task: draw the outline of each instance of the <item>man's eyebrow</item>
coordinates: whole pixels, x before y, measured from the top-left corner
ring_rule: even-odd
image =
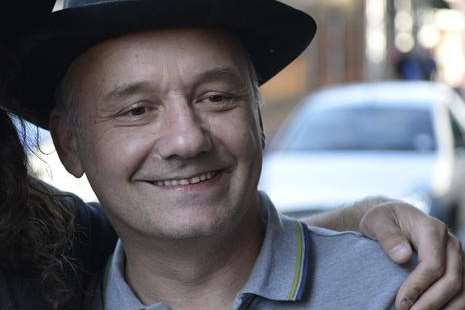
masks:
[[[194,86],[196,87],[203,83],[213,82],[220,80],[226,81],[233,84],[236,87],[243,87],[246,85],[235,69],[228,67],[219,67],[201,73],[195,77],[195,81]],[[103,96],[105,100],[111,99],[126,98],[144,91],[150,90],[152,85],[147,81],[139,81],[119,85]]]
[[[123,98],[131,96],[146,90],[150,89],[150,84],[146,81],[141,81],[139,82],[133,82],[119,85],[110,91],[109,93],[105,94],[104,98],[107,100],[110,99]]]
[[[224,81],[231,83],[236,87],[244,87],[245,83],[244,79],[239,75],[237,71],[230,67],[219,67],[203,72],[196,76],[195,81],[195,85],[196,87],[203,83],[214,82],[219,80]]]

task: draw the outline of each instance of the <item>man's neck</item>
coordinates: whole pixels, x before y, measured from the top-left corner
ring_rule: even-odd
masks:
[[[246,282],[259,252],[264,232],[264,228],[260,217],[257,213],[244,216],[245,220],[238,228],[219,238],[210,238],[151,244],[144,247],[129,247],[126,251],[126,281],[143,303],[148,305],[158,302],[166,303],[173,309],[228,309],[232,304],[236,295]]]

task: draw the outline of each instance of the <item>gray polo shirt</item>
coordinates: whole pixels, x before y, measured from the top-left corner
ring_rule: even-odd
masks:
[[[248,281],[235,298],[232,309],[315,309],[322,310],[347,309],[360,310],[391,309],[397,290],[409,271],[392,263],[382,251],[377,243],[363,237],[357,233],[349,232],[340,233],[314,227],[309,227],[297,221],[281,215],[276,210],[266,195],[260,194],[266,228],[263,244]],[[115,252],[107,267],[107,271],[102,283],[103,294],[97,295],[93,302],[95,310],[149,310],[170,309],[166,304],[143,305],[130,288],[124,278],[124,252],[120,242],[118,242]]]

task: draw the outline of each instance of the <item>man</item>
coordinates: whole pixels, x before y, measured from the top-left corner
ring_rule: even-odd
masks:
[[[102,3],[58,14],[47,30],[53,29],[61,19],[88,18],[90,33],[72,38],[72,29],[56,28],[52,36],[38,36],[33,59],[32,81],[37,81],[37,68],[44,64],[50,65],[50,72],[42,71],[48,81],[36,87],[25,81],[41,99],[46,99],[61,73],[57,65],[66,68],[76,56],[58,90],[58,106],[51,118],[50,124],[58,152],[67,169],[76,176],[86,173],[121,239],[101,283],[103,290],[89,300],[94,308],[123,309],[156,303],[155,307],[189,308],[214,309],[249,306],[253,308],[312,307],[333,309],[337,307],[359,309],[369,301],[375,309],[390,306],[405,271],[390,264],[371,242],[351,234],[336,234],[306,227],[289,219],[281,219],[265,196],[258,193],[256,187],[260,170],[263,140],[259,108],[258,83],[265,82],[296,57],[311,40],[315,27],[308,16],[272,1],[222,2],[196,1],[195,6],[187,1],[176,1],[160,5],[157,12],[150,1],[117,1],[120,3]],[[258,16],[259,11],[265,19],[285,19],[285,23],[271,33],[252,21],[248,15]],[[348,266],[350,274],[360,276],[353,289],[359,296],[341,295],[340,290],[350,284],[343,272]],[[115,17],[102,32],[91,26],[106,12]],[[121,13],[129,9],[150,24],[125,20]],[[357,286],[364,283],[381,284],[381,276],[385,287],[382,293]],[[49,109],[32,115],[38,123],[46,126]],[[39,64],[36,57],[53,51],[62,52],[60,59],[49,57]],[[357,272],[353,270],[363,256],[365,267]],[[292,31],[298,34],[296,38],[286,36]],[[305,277],[311,267],[313,278]],[[198,18],[199,13],[209,18]]]
[[[327,232],[311,231],[297,222],[280,218],[265,196],[259,197],[257,190],[261,161],[262,141],[257,100],[252,69],[248,64],[246,53],[234,37],[223,30],[208,28],[180,28],[130,34],[100,43],[85,52],[74,62],[67,75],[70,91],[65,93],[66,98],[75,97],[76,121],[58,112],[51,120],[51,128],[60,155],[67,169],[78,178],[85,172],[121,239],[109,266],[101,294],[91,301],[93,309],[139,309],[150,304],[152,308],[195,309],[240,309],[246,307],[262,309],[282,309],[286,303],[292,308],[339,309],[359,309],[368,303],[375,309],[385,309],[391,304],[405,273],[391,264],[372,244],[353,235],[335,235]],[[350,284],[358,296],[341,292]],[[78,127],[69,127],[70,122],[77,121]],[[310,250],[313,254],[313,268],[310,264]],[[312,280],[306,278],[311,267]],[[366,277],[375,274],[371,281]]]

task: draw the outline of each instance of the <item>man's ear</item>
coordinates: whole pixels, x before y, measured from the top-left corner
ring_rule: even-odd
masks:
[[[49,128],[56,150],[61,161],[67,171],[77,178],[82,177],[84,170],[78,152],[76,130],[70,127],[70,123],[65,121],[65,117],[54,111],[51,115],[49,121]]]

